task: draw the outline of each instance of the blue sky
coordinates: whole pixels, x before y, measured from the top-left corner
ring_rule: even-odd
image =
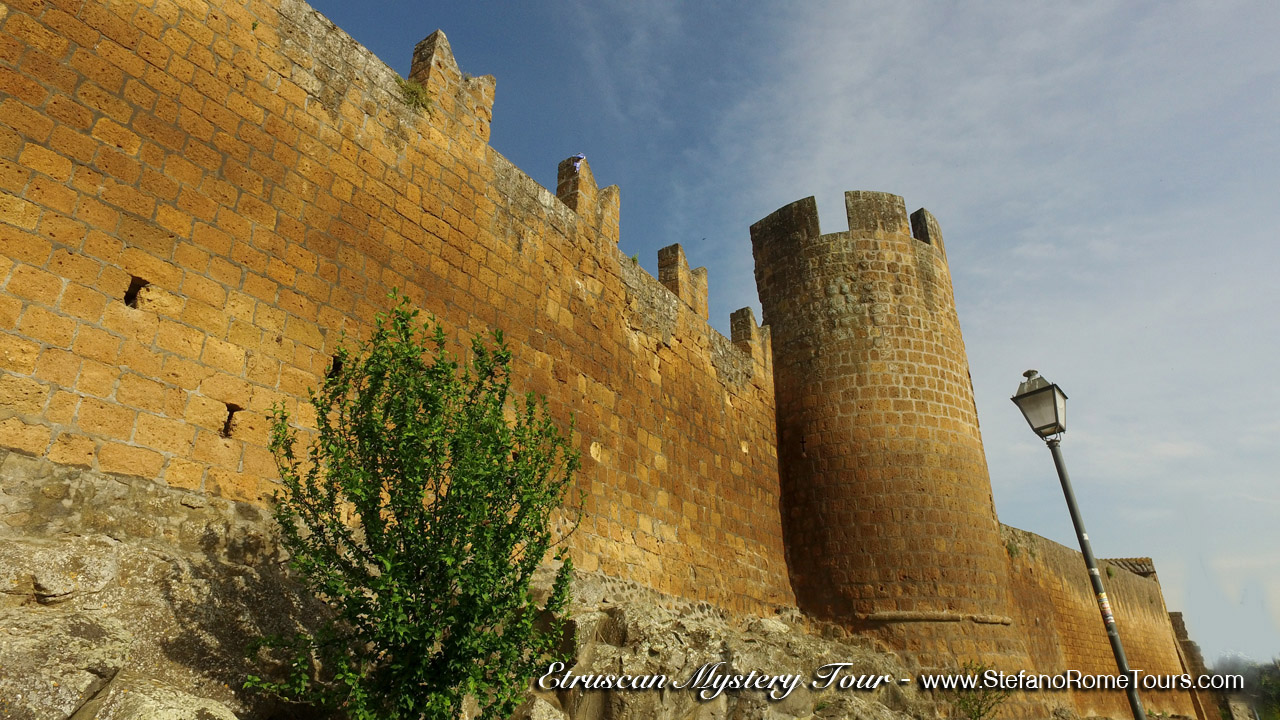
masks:
[[[1062,446],[1095,550],[1100,557],[1153,556],[1170,610],[1184,610],[1190,630],[1210,660],[1234,652],[1262,660],[1280,654],[1280,362],[1280,281],[1280,12],[1265,2],[979,3],[532,2],[492,4],[322,0],[312,4],[403,75],[416,41],[443,28],[464,71],[498,78],[491,145],[545,186],[554,187],[556,163],[571,154],[586,153],[598,182],[621,186],[622,248],[654,273],[657,248],[680,241],[693,264],[708,267],[712,324],[727,332],[729,312],[756,302],[748,226],[789,201],[816,195],[825,232],[844,229],[843,190],[888,190],[936,214],[946,241],[1000,520],[1074,547],[1075,540],[1049,456],[1009,400],[1023,370],[1034,367],[1068,392],[1070,424]]]

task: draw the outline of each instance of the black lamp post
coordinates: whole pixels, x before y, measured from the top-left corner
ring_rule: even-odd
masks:
[[[1028,370],[1013,400],[1038,436],[1045,440],[1051,452],[1094,591],[1119,672],[1126,678],[1128,700],[1135,720],[1147,720],[1135,687],[1135,676],[1131,673],[1091,546],[1074,496],[1060,448],[1060,436],[1065,430],[1065,402],[1068,396],[1055,384],[1051,384],[1034,370]]]

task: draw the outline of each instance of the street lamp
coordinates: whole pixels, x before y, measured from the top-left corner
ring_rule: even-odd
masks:
[[[1068,396],[1055,384],[1050,384],[1034,370],[1029,370],[1023,374],[1026,379],[1020,385],[1017,393],[1012,399],[1019,408],[1035,433],[1044,439],[1065,432],[1065,402]]]
[[[1045,441],[1051,452],[1101,614],[1110,642],[1119,672],[1125,677],[1128,700],[1135,720],[1146,720],[1135,686],[1135,677],[1130,671],[1122,644],[1118,634],[1112,612],[1080,513],[1078,509],[1060,448],[1060,436],[1065,430],[1065,402],[1068,396],[1055,384],[1051,384],[1034,370],[1027,370],[1015,396],[1011,398],[1019,408],[1035,433]]]

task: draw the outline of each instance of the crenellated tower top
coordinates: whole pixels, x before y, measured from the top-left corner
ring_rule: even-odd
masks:
[[[889,193],[870,191],[849,191],[844,194],[848,230],[849,235],[881,238],[894,236],[911,237],[936,248],[946,257],[940,226],[928,210],[921,208],[908,215],[904,199],[900,196]],[[818,240],[824,237],[820,228],[817,205],[813,196],[788,204],[751,226],[753,242],[783,243]]]

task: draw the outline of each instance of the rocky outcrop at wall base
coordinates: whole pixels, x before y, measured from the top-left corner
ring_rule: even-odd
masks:
[[[286,577],[282,559],[269,543],[270,521],[261,511],[239,503],[204,497],[139,479],[104,475],[11,453],[0,453],[0,658],[0,717],[60,720],[200,718],[268,717],[274,705],[238,690],[248,670],[245,659],[246,642],[261,634],[292,629],[296,618],[314,616]]]
[[[244,658],[247,641],[264,633],[288,632],[323,612],[298,592],[272,539],[273,521],[260,508],[168,487],[140,478],[108,475],[0,450],[0,657],[0,718],[29,720],[209,720],[311,717],[303,711],[240,689],[246,675],[257,670]],[[896,656],[875,651],[868,640],[849,639],[837,628],[810,628],[797,612],[775,618],[739,617],[707,604],[677,600],[632,583],[591,573],[575,578],[573,673],[662,675],[683,684],[704,665],[719,663],[717,673],[799,673],[804,680],[782,700],[769,701],[762,692],[727,691],[710,700],[699,700],[697,689],[538,691],[521,712],[524,717],[582,720],[861,718],[901,719],[937,716],[934,702],[911,687],[884,682],[877,690],[814,691],[807,686],[816,670],[829,663],[851,663],[848,673],[907,677]]]
[[[4,660],[0,667],[0,714],[7,718],[68,717],[114,678],[127,657],[131,636],[118,622],[107,616],[60,608],[38,609],[6,608],[0,611],[0,655]],[[11,556],[10,547],[6,547],[5,555]]]
[[[936,717],[933,701],[910,685],[900,686],[895,680],[909,675],[896,656],[874,650],[867,639],[852,639],[833,626],[810,627],[798,613],[776,618],[736,618],[709,605],[675,601],[630,583],[598,575],[578,575],[574,587],[575,660],[571,674],[666,678],[669,686],[660,690],[538,690],[522,715],[532,720],[695,720],[825,718],[857,718],[896,719]],[[764,691],[706,690],[709,700],[700,698],[699,670],[720,663],[713,671],[722,677],[757,675],[798,675],[800,679],[792,691],[778,690],[776,699],[769,699]],[[815,673],[832,663],[849,663],[841,675],[886,676],[895,679],[874,689],[814,689]],[[552,686],[560,672],[541,682]]]

